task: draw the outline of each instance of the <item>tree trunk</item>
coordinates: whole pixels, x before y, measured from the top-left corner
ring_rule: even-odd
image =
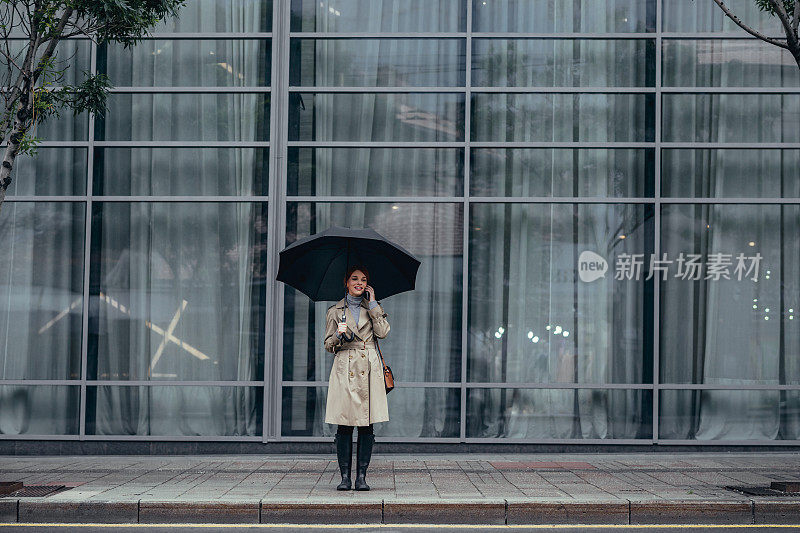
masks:
[[[15,115],[14,122],[14,132],[10,135],[2,163],[0,167],[0,215],[2,212],[2,206],[6,196],[7,190],[10,185],[12,180],[10,175],[23,138],[27,128],[26,124],[31,112],[28,105],[30,92],[24,90],[20,99],[20,107]]]

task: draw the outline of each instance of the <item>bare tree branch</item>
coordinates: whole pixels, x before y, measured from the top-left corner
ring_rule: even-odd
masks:
[[[788,44],[778,40],[770,38],[744,24],[738,17],[729,10],[722,0],[713,0],[731,20],[748,33],[766,42],[788,50],[789,48]]]

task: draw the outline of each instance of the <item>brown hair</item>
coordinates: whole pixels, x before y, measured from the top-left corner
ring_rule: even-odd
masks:
[[[369,284],[369,274],[368,270],[364,267],[359,265],[351,265],[347,270],[345,275],[343,279],[345,285],[345,289],[346,289],[349,278],[357,269],[363,272],[367,279],[367,284]]]

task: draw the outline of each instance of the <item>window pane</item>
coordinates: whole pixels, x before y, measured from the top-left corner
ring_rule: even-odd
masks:
[[[381,33],[406,32],[454,32],[465,31],[466,7],[465,0],[291,0],[291,31],[314,32],[358,32]]]
[[[800,142],[800,94],[663,94],[663,140],[669,142],[759,142],[763,143],[786,142]]]
[[[470,222],[470,256],[468,358],[468,380],[476,382],[529,383],[646,383],[651,381],[652,354],[649,325],[652,302],[650,282],[644,282],[645,276],[616,279],[615,266],[623,254],[650,254],[653,244],[653,215],[651,206],[631,204],[472,204]],[[577,266],[588,261],[594,266],[578,279]]]
[[[60,202],[56,203],[6,202],[0,212],[0,232],[5,238],[5,249],[0,255],[0,328],[1,379],[80,379],[81,330],[83,301],[83,272],[85,207],[83,203]]]
[[[264,291],[266,256],[266,204],[246,203],[112,203],[94,203],[92,247],[92,291],[89,352],[89,376],[98,379],[127,380],[259,380],[263,374]]]
[[[494,389],[470,388],[467,392],[467,437],[480,438],[543,439],[652,439],[652,391],[647,390],[553,389]]]
[[[663,31],[674,32],[728,32],[748,35],[724,13],[714,2],[687,2],[683,0],[662,0],[662,21]],[[770,16],[766,13],[760,10],[758,4],[750,0],[726,0],[725,4],[739,18],[750,27],[768,35],[783,35],[782,27],[778,18]],[[755,44],[754,40],[750,39],[751,46]]]
[[[168,94],[139,94],[111,93],[108,98],[108,107],[105,118],[97,117],[95,131],[95,140],[112,140],[245,141],[269,141],[270,95],[241,93]]]
[[[484,86],[521,87],[531,86],[562,87],[654,86],[655,44],[653,40],[616,40],[488,39],[473,39],[472,87]]]
[[[186,196],[213,195],[268,195],[269,169],[269,148],[129,148],[95,147],[93,194],[98,195]]]
[[[79,431],[80,386],[35,386],[1,385],[0,390],[0,435],[76,435]]]
[[[800,181],[798,171],[800,167],[800,150],[760,149],[724,149],[714,150],[671,149],[662,151],[662,195],[674,197],[715,198],[733,197],[756,198],[781,197],[800,197]]]
[[[697,87],[796,87],[800,84],[800,72],[796,63],[790,53],[775,46],[754,39],[722,40],[677,40],[665,39],[663,43],[663,66],[662,73],[664,86]]]
[[[98,49],[98,71],[107,74],[116,86],[170,87],[175,86],[212,86],[219,87],[270,86],[271,43],[269,39],[226,40],[146,39],[134,46],[126,49],[120,44],[100,45]]]
[[[653,196],[654,170],[654,151],[650,149],[506,149],[498,148],[478,149],[471,149],[472,156],[470,184],[472,196],[590,196],[613,197],[638,197]]]
[[[48,85],[78,84],[86,78],[84,71],[89,71],[91,63],[91,40],[83,38],[67,38],[59,41],[54,50],[53,57],[53,67],[59,70],[63,70],[63,78],[59,81],[48,79]],[[0,70],[8,73],[9,63],[6,57],[7,52],[18,66],[23,64],[29,47],[29,41],[25,39],[10,39],[4,39],[4,52],[0,57]],[[40,60],[46,50],[46,46],[40,45],[36,53],[36,61]],[[13,23],[17,32],[22,28],[18,25],[20,21],[16,19]],[[12,72],[18,72],[17,66],[12,65]],[[42,78],[36,86],[41,87]],[[14,81],[9,80],[5,82],[9,85]]]
[[[374,424],[374,432],[377,437],[430,438],[458,438],[460,433],[460,388],[421,388],[397,387],[388,395],[389,421]],[[282,401],[282,436],[318,436],[333,437],[337,430],[337,425],[324,423],[327,395],[327,387],[284,387]]]
[[[408,382],[428,382],[461,381],[461,340],[463,204],[437,203],[291,203],[287,204],[287,244],[335,225],[357,227],[371,227],[388,239],[401,245],[421,261],[414,290],[396,295],[384,301],[376,287],[376,298],[384,308],[392,331],[379,343],[387,364],[391,367],[397,380]],[[335,302],[311,302],[307,296],[287,286],[284,298],[284,380],[328,380],[334,355],[324,350],[325,321],[327,308]]]
[[[262,433],[263,389],[259,387],[171,386],[89,386],[87,392],[86,434],[94,435],[210,436],[256,436]]]
[[[608,33],[651,32],[655,31],[655,0],[608,0],[604,2],[576,2],[572,0],[553,0],[549,2],[534,2],[527,0],[473,0],[473,30],[481,32],[509,32],[570,33],[574,32],[593,33]]]
[[[325,40],[293,39],[291,43],[290,74],[290,85],[309,86],[350,86],[367,87],[390,86],[425,86],[436,87],[465,85],[465,39],[329,39]]]
[[[166,19],[154,27],[153,33],[174,32],[271,32],[272,24],[273,0],[193,0],[185,3],[179,12],[179,17]]]
[[[639,142],[654,140],[654,95],[636,94],[472,94],[472,141],[501,142],[548,141]]]
[[[87,148],[37,147],[37,154],[33,156],[19,154],[16,159],[12,171],[12,182],[7,192],[9,196],[36,195],[85,195],[87,178]]]
[[[800,383],[800,364],[796,356],[800,347],[800,266],[796,258],[800,257],[800,205],[729,205],[667,205],[662,212],[662,248],[669,258],[677,261],[682,252],[686,261],[680,277],[677,262],[669,278],[661,284],[661,382],[666,383],[743,384]],[[698,254],[696,270],[690,266],[688,254]],[[753,259],[759,253],[760,260]]]
[[[326,94],[307,94],[291,93],[289,101],[289,140],[316,141],[415,141],[419,142],[450,141],[464,141],[464,94],[407,93],[355,94],[340,93]]]
[[[290,148],[288,152],[288,195],[382,196],[463,196],[463,149],[396,149],[374,148]]]
[[[659,431],[661,439],[739,441],[800,440],[800,391],[738,390],[661,390],[659,407],[660,413]]]

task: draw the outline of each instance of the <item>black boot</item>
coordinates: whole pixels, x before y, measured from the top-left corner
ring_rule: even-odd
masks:
[[[374,440],[374,434],[359,434],[357,442],[357,476],[355,482],[355,490],[370,490],[370,489],[365,480],[366,471],[370,461]]]
[[[352,436],[337,433],[335,439],[338,463],[340,468],[342,479],[341,483],[337,486],[337,490],[351,490],[351,476],[352,454]]]

